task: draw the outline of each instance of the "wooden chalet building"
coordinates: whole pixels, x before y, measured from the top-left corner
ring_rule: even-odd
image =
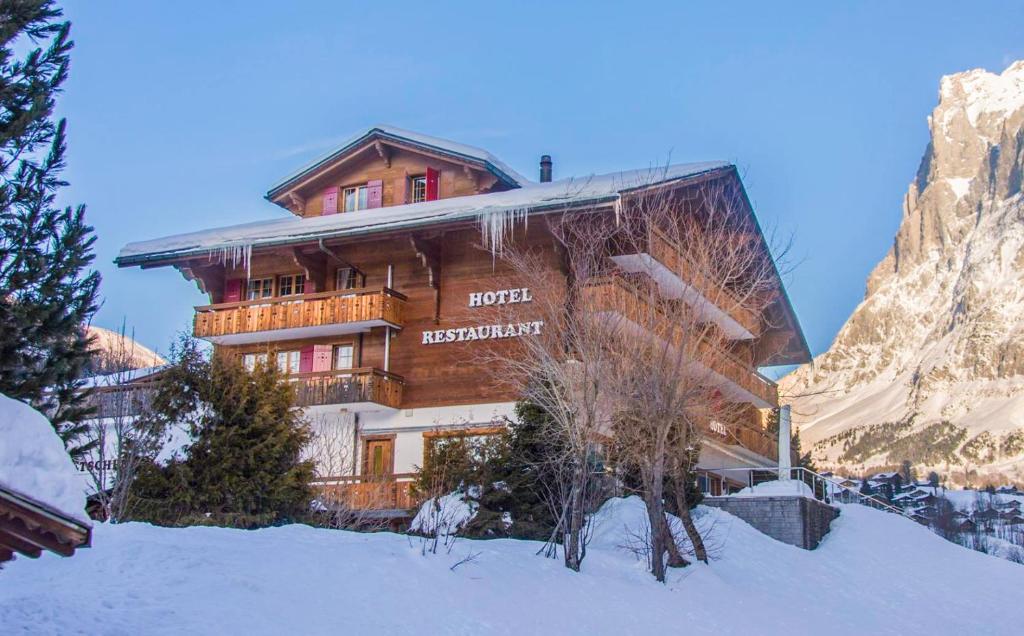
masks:
[[[210,302],[195,308],[194,335],[238,354],[247,366],[263,360],[278,364],[296,384],[298,404],[312,417],[352,429],[355,474],[338,475],[331,482],[363,507],[403,509],[412,505],[404,482],[423,460],[425,443],[440,436],[489,434],[513,409],[516,393],[485,380],[485,372],[471,363],[466,350],[479,338],[529,337],[530,326],[508,334],[474,322],[474,306],[499,302],[530,302],[529,280],[509,289],[501,260],[479,247],[481,237],[529,216],[568,210],[612,211],[628,180],[628,173],[552,183],[550,158],[542,158],[540,182],[531,182],[485,150],[386,126],[371,128],[269,188],[266,199],[281,208],[284,218],[128,244],[115,261],[120,267],[174,267],[208,296]],[[736,356],[715,371],[730,399],[748,403],[753,417],[708,431],[701,467],[776,466],[778,441],[765,435],[758,412],[779,405],[776,385],[757,372],[758,367],[808,362],[811,356],[780,280],[767,316],[723,314],[720,318],[737,336]],[[711,180],[724,180],[743,190],[735,167],[722,162],[671,166],[659,175],[659,184],[686,189]],[[546,246],[544,223],[527,223],[527,240]],[[664,246],[654,245],[645,257],[657,260]]]

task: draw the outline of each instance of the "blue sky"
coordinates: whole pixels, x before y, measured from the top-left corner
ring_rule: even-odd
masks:
[[[556,179],[675,162],[722,159],[738,164],[762,224],[793,234],[795,269],[786,284],[814,353],[822,352],[863,295],[865,277],[888,249],[899,222],[901,199],[927,143],[926,117],[935,105],[941,75],[977,67],[998,71],[1024,55],[1024,3],[971,2],[827,3],[616,3],[582,2],[455,3],[253,2],[79,2],[66,7],[77,46],[59,112],[69,119],[69,186],[62,196],[66,203],[84,202],[98,236],[97,258],[104,300],[94,324],[117,329],[123,319],[141,342],[164,353],[177,332],[190,328],[193,306],[205,298],[173,269],[117,270],[111,262],[125,242],[288,214],[261,198],[272,182],[361,128],[382,122],[485,147],[531,177],[542,153],[553,155]]]

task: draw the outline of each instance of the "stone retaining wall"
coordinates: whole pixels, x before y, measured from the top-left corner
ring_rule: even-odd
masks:
[[[747,497],[723,496],[721,497],[704,497],[703,504],[721,509],[740,518],[768,536],[788,544],[810,550],[816,548],[822,539],[829,531],[831,521],[839,516],[839,509],[816,500],[798,496]]]

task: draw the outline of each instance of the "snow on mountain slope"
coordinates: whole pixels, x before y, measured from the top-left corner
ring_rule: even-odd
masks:
[[[868,278],[866,295],[826,352],[782,380],[782,392],[793,397],[795,419],[805,442],[817,443],[815,450],[824,463],[854,469],[909,460],[928,466],[962,466],[1022,479],[1024,472],[1024,196],[1020,190],[1024,165],[1024,61],[1018,61],[998,75],[978,69],[942,78],[938,104],[928,120],[932,138],[903,202],[903,217],[892,248]],[[946,421],[953,426],[931,426]]]
[[[46,555],[34,563],[14,562],[0,576],[0,624],[10,633],[283,634],[371,633],[378,634],[781,634],[1019,634],[1022,617],[1018,603],[1007,602],[1010,591],[1024,587],[1024,567],[955,546],[906,519],[855,505],[846,506],[820,548],[810,553],[775,541],[719,510],[700,509],[704,522],[714,524],[712,543],[719,558],[710,564],[673,571],[667,586],[656,583],[632,554],[620,548],[644,522],[643,504],[634,498],[608,504],[581,573],[572,573],[556,561],[536,556],[539,543],[513,540],[458,541],[450,554],[422,555],[418,540],[388,533],[364,534],[290,526],[253,531],[206,528],[165,529],[141,524],[103,525],[95,529],[94,547],[66,561]],[[451,570],[452,566],[472,553],[476,558]]]

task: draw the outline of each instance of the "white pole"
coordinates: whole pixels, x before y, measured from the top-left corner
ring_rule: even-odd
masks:
[[[390,363],[390,350],[391,330],[390,326],[385,326],[385,337],[384,360],[384,371],[389,373]]]
[[[780,407],[779,417],[778,460],[780,480],[789,480],[791,476],[791,408],[788,404]]]

